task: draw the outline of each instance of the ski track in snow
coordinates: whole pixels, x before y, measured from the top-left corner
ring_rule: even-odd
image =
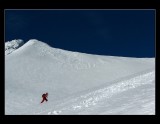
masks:
[[[116,94],[126,91],[130,89],[133,89],[140,86],[153,83],[153,82],[155,79],[155,74],[154,69],[153,71],[145,72],[141,73],[141,75],[137,74],[139,76],[132,75],[135,76],[131,78],[131,76],[127,77],[125,79],[118,81],[112,85],[107,87],[101,88],[92,92],[87,93],[78,97],[67,100],[68,99],[64,100],[68,102],[64,102],[58,105],[55,105],[54,107],[55,109],[50,108],[44,111],[39,112],[35,112],[35,114],[46,114],[50,115],[69,114],[69,113],[74,114],[79,114],[77,113],[83,114],[83,110],[87,111],[88,108],[88,110],[91,109],[96,105],[100,103],[105,100],[110,98]],[[124,107],[120,108],[123,109],[123,108]]]

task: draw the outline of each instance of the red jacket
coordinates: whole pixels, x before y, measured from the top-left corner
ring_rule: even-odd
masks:
[[[47,93],[45,94],[42,95],[43,98],[47,98],[48,94]]]

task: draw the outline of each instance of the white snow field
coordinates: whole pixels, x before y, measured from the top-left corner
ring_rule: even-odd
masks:
[[[8,49],[5,54],[5,114],[8,115],[155,115],[155,58],[142,58],[120,57],[108,56],[94,55],[82,53],[68,51],[50,47],[49,45],[35,39],[32,39],[20,47],[17,48],[8,54]],[[48,102],[40,103],[42,99],[42,94],[48,92]]]

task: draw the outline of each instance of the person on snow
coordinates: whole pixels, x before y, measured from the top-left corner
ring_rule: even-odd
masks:
[[[48,93],[46,93],[42,95],[42,99],[41,103],[43,103],[45,100],[47,103],[48,99],[47,101]]]

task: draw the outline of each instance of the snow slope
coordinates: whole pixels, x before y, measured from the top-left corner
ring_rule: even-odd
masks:
[[[19,39],[15,39],[15,40],[5,42],[5,55],[7,55],[11,53],[20,47],[24,44],[23,40]]]
[[[74,52],[53,48],[42,42],[33,38],[10,54],[5,54],[5,114],[10,115],[25,114],[29,115],[40,114],[56,115],[54,114],[88,114],[155,114],[155,58],[135,58],[123,57],[103,56]],[[48,102],[46,103],[40,104],[41,100],[41,95],[46,92],[49,92]]]

